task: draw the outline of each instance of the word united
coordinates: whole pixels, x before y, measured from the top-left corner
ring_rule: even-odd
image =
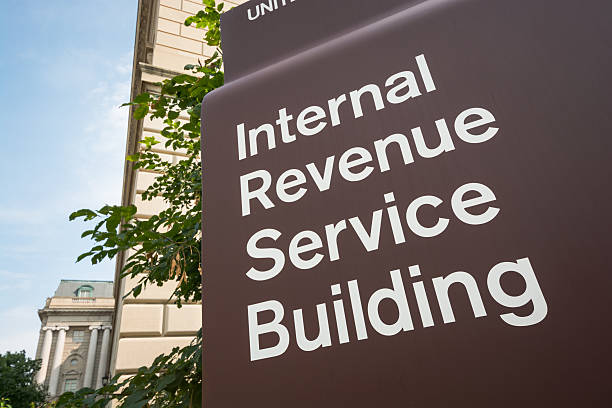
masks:
[[[270,0],[256,4],[254,8],[248,8],[247,13],[249,20],[253,21],[267,13],[271,13],[274,11],[279,9],[279,7],[284,7],[296,1],[294,0]]]
[[[266,269],[258,269],[254,266],[245,272],[247,277],[258,282],[269,280],[279,275],[289,262],[297,269],[310,270],[325,262],[336,262],[342,260],[341,243],[350,234],[357,237],[366,252],[378,252],[381,234],[391,234],[395,245],[405,244],[408,233],[427,240],[443,234],[451,222],[459,222],[472,226],[480,226],[493,221],[502,210],[492,205],[497,199],[492,189],[481,183],[470,180],[447,195],[421,195],[404,204],[395,203],[395,193],[389,191],[381,199],[385,206],[365,215],[352,214],[345,218],[303,231],[289,233],[292,238],[285,249],[274,245],[285,232],[272,228],[265,228],[254,233],[246,243],[246,253],[255,261],[265,260]],[[288,169],[274,179],[267,169],[258,169],[240,177],[241,216],[246,217],[256,212],[267,211],[282,203],[292,204],[309,194],[330,190],[338,176],[348,182],[359,183],[377,171],[384,174],[397,166],[417,165],[420,160],[430,160],[453,152],[461,146],[485,143],[495,137],[500,131],[492,111],[482,107],[467,107],[452,119],[442,118],[434,122],[436,136],[426,136],[420,126],[376,139],[370,146],[356,146],[297,168]],[[236,126],[238,160],[246,160],[259,154],[261,149],[273,150],[284,144],[299,142],[301,137],[313,137],[328,128],[342,125],[343,121],[356,120],[364,116],[364,103],[380,111],[391,105],[402,104],[438,90],[424,54],[415,57],[414,68],[393,74],[386,79],[383,86],[371,83],[327,100],[325,104],[306,107],[296,116],[281,106],[274,122],[260,124],[248,130],[244,122]],[[434,326],[429,298],[421,281],[412,283],[412,293],[406,290],[401,270],[392,270],[390,274],[392,288],[383,288],[372,293],[367,301],[367,313],[363,312],[358,280],[347,282],[351,312],[357,340],[367,340],[366,316],[370,326],[379,334],[389,336],[414,329],[413,316],[408,307],[407,296],[414,296],[423,327]],[[292,328],[297,346],[306,352],[332,346],[327,304],[323,303],[315,306],[320,334],[314,339],[308,339],[305,333],[302,308],[292,311],[293,325],[288,324],[283,305],[275,299],[248,306],[249,340],[252,361],[281,356],[291,344],[288,326]],[[529,259],[521,258],[513,262],[505,261],[493,266],[486,281],[490,297],[504,308],[520,308],[531,303],[534,311],[528,316],[519,316],[510,312],[499,316],[509,326],[527,326],[539,323],[545,318],[548,308]],[[448,291],[451,285],[461,285],[466,291],[476,318],[487,315],[478,286],[470,273],[459,271],[432,280],[435,296],[445,324],[455,322]],[[350,342],[343,298],[332,301],[339,344]],[[501,276],[510,272],[521,276],[526,283],[522,295],[506,294],[500,283]],[[391,324],[382,321],[378,307],[384,299],[394,302],[398,311],[397,321]],[[422,208],[438,208],[445,200],[449,200],[451,211],[425,223],[419,217]],[[275,334],[279,341],[273,347],[261,347],[260,336]],[[420,278],[420,266],[409,267],[410,278]],[[340,296],[342,291],[340,283],[331,286],[332,296]],[[260,313],[269,316],[271,311],[275,318],[269,323],[260,322]],[[315,187],[307,188],[308,178]],[[389,157],[402,158],[392,163]]]

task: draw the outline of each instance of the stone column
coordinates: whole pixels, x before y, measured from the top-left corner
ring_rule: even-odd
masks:
[[[57,391],[59,383],[60,375],[60,370],[62,362],[66,335],[66,331],[70,328],[68,327],[58,327],[55,329],[59,331],[57,339],[54,356],[52,364],[52,369],[50,378],[49,383],[49,393],[52,397],[58,395]]]
[[[53,337],[53,332],[51,327],[45,327],[42,329],[45,333],[42,346],[41,355],[40,357],[42,361],[41,367],[37,374],[35,379],[38,384],[44,384],[46,377]]]
[[[98,333],[99,326],[90,326],[89,329],[91,333],[89,343],[86,363],[83,383],[83,387],[91,387],[95,363],[96,351],[97,347]]]
[[[103,334],[101,347],[101,351],[99,363],[99,367],[96,380],[96,389],[102,387],[102,379],[106,374],[107,369],[108,365],[108,357],[110,342],[110,334],[111,326],[107,326],[100,328],[103,329]]]

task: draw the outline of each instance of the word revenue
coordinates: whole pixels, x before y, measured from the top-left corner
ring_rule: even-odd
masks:
[[[391,270],[391,288],[381,288],[372,293],[365,303],[366,307],[364,312],[358,281],[354,280],[347,282],[348,300],[352,314],[352,325],[354,329],[355,337],[359,341],[368,339],[369,333],[367,322],[374,331],[383,336],[392,336],[415,329],[413,318],[408,301],[408,296],[413,297],[417,306],[421,326],[425,328],[435,326],[435,320],[430,305],[430,298],[422,280],[412,282],[411,290],[407,290],[400,270]],[[273,358],[281,355],[288,349],[293,335],[296,345],[303,351],[308,352],[332,346],[332,328],[328,314],[328,303],[322,303],[315,306],[318,323],[318,334],[314,336],[306,334],[303,309],[292,310],[293,327],[286,322],[284,305],[276,300],[270,300],[248,306],[248,321],[250,352],[251,361]],[[501,262],[492,267],[488,274],[486,283],[490,296],[501,306],[512,310],[499,316],[509,326],[522,327],[534,325],[542,321],[547,315],[548,307],[529,259],[523,258],[513,262]],[[467,295],[475,318],[486,317],[487,313],[477,282],[471,274],[460,270],[443,277],[432,278],[433,289],[443,323],[447,324],[455,322],[455,316],[448,290],[453,286],[462,287]],[[342,288],[340,284],[331,285],[332,306],[336,324],[335,328],[338,344],[344,344],[353,341],[349,332],[349,321],[345,309],[345,300],[341,298]],[[525,288],[522,294],[508,293],[501,287],[502,276],[508,273],[514,273],[523,278]],[[389,316],[381,317],[380,307],[383,302],[393,302],[396,311],[393,323],[389,323]],[[274,346],[262,347],[259,337],[274,334],[279,340]],[[408,268],[410,278],[420,279],[421,271],[417,264]],[[529,304],[533,305],[531,313],[522,316],[512,312]],[[259,313],[267,315],[267,323],[260,323]],[[275,316],[269,320],[271,313]]]

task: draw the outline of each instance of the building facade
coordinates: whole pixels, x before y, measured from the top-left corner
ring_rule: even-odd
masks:
[[[114,325],[116,329],[113,334],[110,360],[111,374],[133,375],[141,366],[147,366],[160,354],[169,352],[175,347],[181,347],[190,343],[201,326],[201,304],[185,304],[179,310],[171,298],[175,284],[169,283],[161,287],[151,286],[144,289],[137,297],[125,296],[137,283],[138,279],[120,279],[120,272],[129,254],[123,253],[117,257],[115,280],[115,304]],[[203,42],[205,31],[184,25],[185,19],[203,9],[202,0],[139,0],[131,88],[131,98],[145,91],[155,93],[158,89],[157,83],[184,72],[184,65],[197,63],[212,55],[215,50]],[[123,182],[122,205],[137,205],[137,218],[146,219],[166,208],[161,200],[143,201],[141,194],[159,175],[147,169],[135,169],[130,161],[125,168]],[[126,146],[126,155],[138,153],[140,139],[153,136],[163,142],[160,132],[164,126],[161,120],[148,118],[142,121],[134,120],[130,114]],[[164,143],[160,143],[153,149],[167,161],[178,162],[183,156],[182,152],[163,149]],[[244,0],[224,1],[226,10],[244,2]]]
[[[68,391],[75,391],[84,387],[101,387],[104,377],[108,376],[108,365],[114,308],[113,283],[108,281],[62,280],[53,296],[47,299],[43,308],[38,311],[41,327],[36,355],[42,362],[41,370],[36,374],[36,381],[46,386],[52,398]]]

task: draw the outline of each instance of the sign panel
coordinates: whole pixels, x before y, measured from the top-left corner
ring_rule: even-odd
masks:
[[[206,97],[203,106],[203,260],[204,400],[205,407],[371,407],[379,405],[417,407],[543,407],[608,406],[610,397],[612,278],[610,187],[612,149],[609,93],[612,89],[612,3],[606,0],[578,1],[432,0],[379,2],[280,0],[249,2],[227,14],[222,26],[229,83]]]

